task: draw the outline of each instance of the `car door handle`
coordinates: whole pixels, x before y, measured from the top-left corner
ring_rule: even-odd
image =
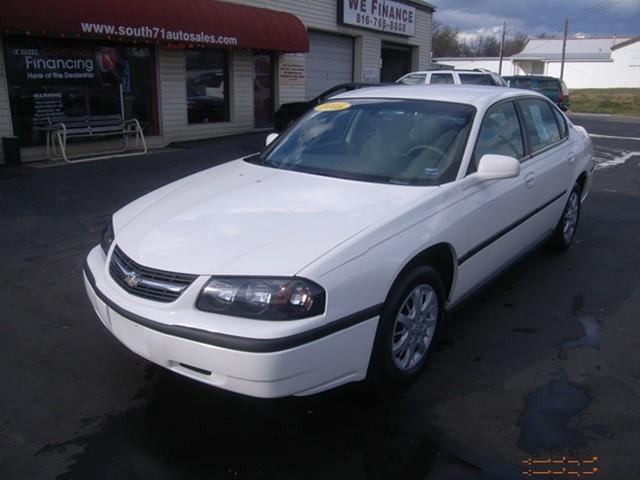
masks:
[[[574,163],[574,162],[576,158],[575,154],[573,152],[569,152],[568,156],[567,154],[567,159],[570,164]]]
[[[534,173],[532,172],[528,172],[524,178],[524,182],[527,187],[529,188],[534,186],[536,182],[536,177]]]

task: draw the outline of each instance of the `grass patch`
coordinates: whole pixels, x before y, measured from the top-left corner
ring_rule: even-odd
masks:
[[[610,89],[578,89],[570,91],[570,111],[580,113],[596,113],[611,114],[633,116],[640,116],[640,88],[614,88]]]

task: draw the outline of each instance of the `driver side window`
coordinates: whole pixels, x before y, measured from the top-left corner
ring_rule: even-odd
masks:
[[[477,170],[478,164],[483,155],[488,154],[496,154],[510,156],[521,160],[524,156],[524,144],[519,121],[513,102],[503,102],[490,108],[485,115],[478,137],[470,165],[468,173],[472,173]]]

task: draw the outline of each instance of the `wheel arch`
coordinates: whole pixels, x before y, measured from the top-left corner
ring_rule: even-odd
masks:
[[[445,242],[441,242],[430,246],[415,255],[409,260],[405,264],[396,276],[388,293],[387,298],[398,282],[406,273],[417,266],[428,265],[434,268],[438,273],[442,279],[445,289],[445,303],[449,300],[454,287],[457,275],[457,255],[454,248],[451,244]]]
[[[586,170],[585,169],[578,177],[575,183],[580,187],[582,194],[585,190],[585,186],[586,188],[588,178],[588,174]]]

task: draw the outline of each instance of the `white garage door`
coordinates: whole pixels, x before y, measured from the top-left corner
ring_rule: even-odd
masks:
[[[323,91],[338,84],[353,81],[353,38],[349,37],[316,32],[309,32],[310,50],[307,56],[307,98],[311,99]]]

